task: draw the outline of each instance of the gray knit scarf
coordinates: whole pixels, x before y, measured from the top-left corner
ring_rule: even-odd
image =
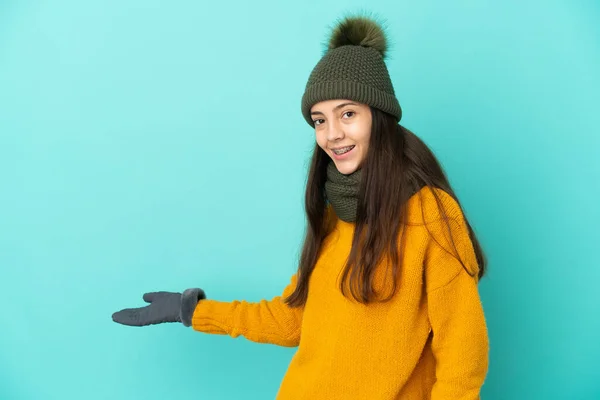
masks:
[[[339,172],[332,160],[327,167],[327,179],[325,185],[325,190],[327,199],[331,204],[337,216],[345,222],[355,222],[357,205],[358,193],[361,177],[361,169],[358,169],[354,172],[348,175],[343,174]]]

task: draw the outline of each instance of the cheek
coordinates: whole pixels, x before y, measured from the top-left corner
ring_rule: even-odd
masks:
[[[366,129],[368,130],[363,130],[361,133],[359,141],[363,147],[367,147],[369,143],[370,139],[370,130]]]
[[[317,134],[316,137],[316,141],[319,146],[320,147],[324,150],[326,150],[326,145],[327,141],[322,137],[322,135]]]
[[[365,125],[363,132],[364,132],[363,138],[363,142],[365,146],[369,146],[368,145],[370,141],[371,131],[371,125],[370,123]]]

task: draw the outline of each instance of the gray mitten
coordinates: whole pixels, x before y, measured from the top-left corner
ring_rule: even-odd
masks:
[[[187,327],[191,326],[192,316],[198,302],[206,297],[204,291],[199,288],[186,289],[183,293],[165,292],[166,291],[146,293],[143,296],[143,300],[151,304],[147,306],[139,308],[130,308],[115,312],[112,316],[113,321],[124,325],[135,326],[144,326],[165,323],[180,322]]]

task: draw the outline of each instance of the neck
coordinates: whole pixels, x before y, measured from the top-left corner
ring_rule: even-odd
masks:
[[[347,222],[354,222],[356,218],[356,213],[358,194],[362,174],[362,170],[358,169],[350,174],[341,174],[332,160],[327,167],[327,179],[325,184],[325,188],[327,199],[332,206],[337,216],[341,219]]]

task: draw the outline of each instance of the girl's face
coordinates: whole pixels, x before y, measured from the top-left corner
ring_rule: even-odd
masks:
[[[361,168],[367,153],[371,132],[372,116],[368,105],[342,99],[337,99],[319,102],[311,108],[311,115],[315,125],[316,142],[333,160],[339,172],[348,175]]]

